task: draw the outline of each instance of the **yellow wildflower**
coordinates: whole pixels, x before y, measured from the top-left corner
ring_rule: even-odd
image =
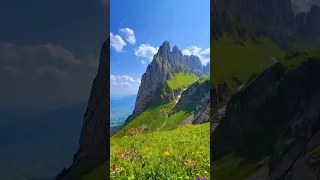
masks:
[[[170,154],[167,150],[164,154],[165,156],[169,156]]]

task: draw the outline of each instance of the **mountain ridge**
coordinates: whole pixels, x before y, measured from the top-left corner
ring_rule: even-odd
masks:
[[[148,66],[146,72],[142,75],[141,82],[137,96],[135,107],[132,116],[136,116],[146,110],[149,103],[156,100],[159,101],[163,101],[165,98],[159,97],[162,93],[163,89],[163,86],[167,80],[169,80],[176,74],[182,72],[186,72],[190,71],[198,75],[205,74],[209,75],[209,65],[203,67],[199,58],[199,57],[193,55],[189,56],[183,55],[181,51],[175,45],[171,51],[169,42],[165,41],[160,47],[158,51],[154,56],[153,61]]]
[[[290,44],[296,41],[300,41],[303,39],[308,39],[308,41],[315,43],[319,43],[318,39],[315,40],[308,37],[309,33],[314,32],[319,32],[319,27],[316,25],[320,18],[317,8],[317,5],[313,5],[309,12],[305,13],[303,12],[295,15],[292,9],[293,3],[289,0],[272,0],[268,1],[262,0],[246,0],[240,3],[238,0],[217,0],[212,2],[211,17],[211,24],[215,29],[212,33],[214,38],[217,39],[227,32],[227,33],[236,34],[245,39],[254,36],[265,36],[271,39],[279,46],[287,50],[290,49]],[[320,37],[319,33],[317,34],[313,33],[313,36]],[[311,18],[314,22],[309,22]]]

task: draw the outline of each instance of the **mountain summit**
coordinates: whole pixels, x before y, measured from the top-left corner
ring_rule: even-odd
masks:
[[[146,110],[151,102],[164,102],[167,100],[172,100],[172,98],[162,97],[165,82],[171,79],[175,74],[182,73],[193,73],[199,76],[205,75],[209,75],[209,65],[203,66],[202,65],[199,57],[191,55],[192,56],[183,55],[176,45],[173,48],[171,52],[170,43],[166,40],[160,47],[156,55],[154,55],[153,60],[148,66],[146,72],[142,76],[141,85],[140,85],[136,101],[135,109],[134,110],[133,115],[137,115]]]

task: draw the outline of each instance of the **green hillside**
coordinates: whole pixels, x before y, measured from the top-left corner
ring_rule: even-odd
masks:
[[[274,62],[269,58],[273,57],[278,58],[284,57],[285,51],[281,49],[271,41],[266,38],[258,38],[243,40],[237,37],[234,37],[230,35],[225,35],[217,40],[213,39],[211,42],[211,74],[212,86],[222,81],[226,80],[231,82],[231,75],[235,76],[241,80],[241,81],[246,82],[252,74],[260,72],[270,66]]]
[[[174,90],[180,88],[185,88],[192,84],[197,80],[200,78],[195,75],[196,74],[190,73],[177,73],[179,74],[175,74],[171,79],[166,82],[170,88]]]
[[[157,177],[157,179],[194,179],[197,177],[205,177],[210,180],[210,165],[209,161],[210,153],[209,149],[210,137],[210,124],[208,123],[198,125],[187,125],[171,131],[164,131],[156,132],[134,136],[115,137],[111,138],[111,153],[110,162],[120,171],[116,173],[112,173],[111,179],[121,180],[122,179],[153,179]],[[84,180],[96,180],[107,179],[109,176],[108,172],[109,162],[102,165],[92,172],[82,179]],[[131,155],[124,159],[121,158],[121,155],[126,152],[132,153],[135,149],[138,150],[136,160],[132,159]],[[188,162],[194,162],[194,170],[189,166]]]
[[[209,77],[199,77],[192,73],[176,73],[170,80],[166,81],[163,90],[163,97],[169,96],[174,90],[179,90],[181,94],[171,102],[165,103],[154,103],[145,111],[137,116],[132,118],[124,127],[111,137],[111,149],[110,162],[114,165],[111,170],[118,168],[119,172],[111,173],[111,179],[193,179],[200,177],[204,177],[209,178],[209,171],[210,167],[209,163],[210,149],[209,151],[210,128],[210,124],[206,123],[201,125],[187,125],[181,126],[182,121],[189,117],[195,110],[195,105],[201,96],[194,98],[202,86],[209,86]],[[84,179],[102,179],[109,177],[108,170],[109,162],[102,165],[86,176]],[[178,110],[174,108],[180,102],[180,98],[188,98],[187,91],[193,99]],[[120,156],[127,151],[132,158],[132,153],[136,150],[138,151],[135,161],[129,157],[123,160]],[[196,87],[195,91],[189,90]]]
[[[165,130],[169,130],[174,129],[186,118],[192,114],[192,112],[181,111],[176,113],[172,115],[168,115],[174,106],[176,102],[170,102],[165,104],[157,105],[151,107],[138,116],[133,118],[131,121],[116,134],[113,136],[118,137],[123,136],[127,134],[128,130],[135,128],[141,128],[142,125],[147,125],[147,129],[143,132],[146,133],[156,131]],[[166,89],[165,92],[171,91],[177,89],[188,89],[186,88],[200,79],[194,74],[177,73],[170,80],[166,81],[166,85],[164,87],[170,89]],[[200,80],[203,81],[203,79]]]
[[[291,58],[292,60],[285,59],[286,54],[286,50],[283,50],[269,39],[265,37],[257,37],[253,36],[244,40],[235,35],[226,34],[217,40],[212,38],[211,45],[211,81],[211,86],[214,87],[219,83],[226,80],[230,83],[231,87],[236,86],[235,82],[231,80],[233,75],[243,82],[242,84],[246,83],[253,74],[258,74],[269,67],[275,62],[270,58],[274,58],[287,66],[295,66],[299,64],[308,57],[317,56],[319,52],[316,47],[303,41],[297,41],[289,45],[294,54],[302,54]]]

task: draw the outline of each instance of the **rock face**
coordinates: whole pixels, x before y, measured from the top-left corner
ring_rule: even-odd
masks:
[[[264,124],[258,124],[256,120],[258,114],[255,114],[258,108],[268,100],[269,90],[268,86],[273,86],[280,78],[283,74],[284,70],[281,65],[278,63],[260,75],[260,78],[253,83],[249,84],[245,91],[240,92],[236,94],[230,99],[226,108],[226,112],[225,116],[222,120],[218,128],[213,132],[211,140],[212,140],[211,144],[220,144],[223,136],[227,136],[231,139],[230,144],[223,142],[220,147],[222,149],[217,148],[214,150],[216,155],[218,156],[229,151],[233,149],[236,144],[231,142],[240,142],[246,138],[250,133],[260,129],[264,128]]]
[[[209,67],[202,66],[200,59],[196,56],[189,56],[183,55],[181,51],[175,46],[173,48],[171,52],[169,41],[165,41],[160,47],[157,54],[155,54],[153,60],[150,65],[148,65],[146,72],[142,75],[141,84],[139,88],[134,111],[133,116],[141,113],[146,110],[151,102],[160,102],[164,100],[161,96],[161,92],[166,81],[170,79],[176,73],[187,71],[191,71],[197,74],[209,74]]]
[[[258,154],[259,158],[269,157],[268,169],[263,172],[269,172],[269,180],[279,180],[320,179],[320,152],[320,86],[317,82],[320,77],[320,61],[311,58],[297,68],[286,73],[284,68],[281,64],[277,63],[261,74],[254,80],[246,85],[243,90],[234,95],[230,100],[226,108],[226,115],[221,121],[218,127],[212,133],[211,144],[212,160],[216,160],[230,153],[237,153],[243,158],[247,158],[248,154],[241,154],[240,152],[248,151],[253,152],[263,152]]]
[[[212,0],[211,19],[211,30],[213,37],[217,38],[225,32],[236,33],[243,38],[247,38],[254,35],[259,36],[267,36],[280,46],[285,48],[286,44],[298,39],[301,36],[313,41],[314,41],[314,37],[320,38],[319,23],[319,15],[320,13],[318,5],[313,5],[309,13],[301,13],[295,14],[291,8],[296,5],[291,3],[291,0],[242,0],[244,1],[236,0]]]
[[[206,64],[208,65],[203,66],[203,70],[202,70],[205,74],[210,75],[210,63]]]
[[[320,9],[318,5],[313,5],[310,9],[310,11],[306,13],[302,13],[297,15],[296,18],[297,27],[299,34],[308,39],[311,40],[315,41],[320,42]]]
[[[110,75],[109,65],[110,43],[110,39],[108,39],[102,46],[99,62],[99,67],[98,72],[95,79],[94,79],[90,97],[88,102],[87,109],[84,116],[83,126],[82,127],[78,150],[74,157],[72,164],[69,168],[64,170],[57,176],[57,180],[78,180],[98,166],[109,158],[109,144],[106,142],[109,142],[109,134],[108,132],[110,124],[110,115],[109,111],[110,95],[109,81]]]
[[[280,29],[294,28],[294,14],[291,8],[291,0],[242,0],[244,1],[236,0],[212,0],[212,7],[211,11],[212,15],[211,22],[213,24],[211,32],[212,31],[214,35],[221,35],[222,32],[231,32],[235,27],[240,35],[244,35],[254,24],[259,24],[264,26],[266,30],[271,28]]]

